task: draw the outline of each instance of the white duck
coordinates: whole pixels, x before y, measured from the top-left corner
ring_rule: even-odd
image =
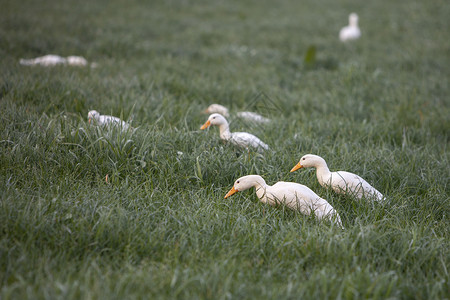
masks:
[[[224,116],[225,117],[229,117],[229,111],[225,106],[218,104],[212,104],[202,112],[208,114],[218,113]]]
[[[235,132],[231,133],[229,129],[229,125],[226,119],[221,114],[215,113],[210,115],[207,121],[202,125],[200,129],[203,130],[207,128],[212,125],[219,126],[220,134],[220,138],[224,140],[228,141],[235,145],[246,148],[252,147],[261,150],[267,150],[269,149],[268,145],[263,142],[257,137],[249,133],[245,132]]]
[[[345,42],[350,40],[354,40],[360,38],[361,34],[361,32],[358,26],[358,15],[355,13],[351,13],[349,16],[349,25],[342,28],[339,33],[339,37],[342,42]]]
[[[236,116],[247,121],[259,123],[269,123],[270,119],[264,117],[256,113],[252,112],[245,111],[243,112],[238,112],[237,111]],[[229,117],[229,110],[225,107],[219,104],[212,104],[202,112],[211,114],[214,113],[218,113],[226,117]]]
[[[100,113],[95,110],[92,110],[88,112],[88,117],[89,123],[91,123],[93,119],[99,125],[103,126],[107,125],[112,126],[116,126],[121,127],[122,130],[128,130],[130,127],[130,125],[124,121],[123,121],[119,118],[113,116],[105,115],[100,115]]]
[[[261,202],[274,206],[281,204],[288,206],[291,209],[299,211],[305,215],[309,215],[312,213],[319,219],[330,219],[342,227],[340,216],[332,206],[324,199],[319,196],[306,186],[296,183],[279,181],[272,186],[266,184],[265,180],[260,175],[247,175],[236,180],[232,188],[225,196],[225,199],[237,192],[246,190],[255,187],[257,196]]]
[[[49,66],[64,65],[66,64],[74,66],[87,66],[88,62],[87,61],[84,57],[78,56],[69,56],[65,58],[58,55],[50,54],[32,59],[20,59],[19,63],[23,65],[31,66],[34,65]]]
[[[368,183],[364,179],[357,175],[349,172],[344,171],[330,172],[326,162],[322,157],[311,154],[307,154],[302,157],[297,165],[296,165],[290,170],[293,172],[304,167],[316,167],[316,174],[320,185],[324,187],[331,187],[334,191],[338,193],[354,195],[360,200],[362,197],[373,198],[379,201],[384,201],[384,198],[382,194]]]

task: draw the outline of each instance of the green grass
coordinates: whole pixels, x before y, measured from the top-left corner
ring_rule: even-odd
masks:
[[[449,299],[450,229],[449,151],[450,96],[450,5],[445,1],[246,1],[57,1],[5,0],[0,15],[0,299],[112,299],[135,298],[170,299]],[[253,191],[243,192],[225,200],[224,196],[238,177],[249,174],[261,174],[270,185],[280,180],[304,183],[330,202],[340,214],[346,230],[283,208],[273,208],[259,203]],[[306,152],[324,156],[331,170],[349,170],[362,176],[390,199],[385,206],[338,195],[319,186],[312,169],[288,172]],[[242,151],[220,141],[217,128],[198,130],[208,117],[200,112],[215,101],[235,111],[257,110],[274,120],[269,126],[256,126],[231,118],[233,131],[247,130],[257,135],[272,148],[263,154]],[[58,67],[25,67],[18,64],[19,58],[31,58],[51,53],[64,56],[79,55],[99,64],[97,68]],[[133,121],[135,132],[122,132],[89,126],[86,113],[92,109]],[[341,44],[336,36],[352,10],[359,14],[363,37],[354,43]]]

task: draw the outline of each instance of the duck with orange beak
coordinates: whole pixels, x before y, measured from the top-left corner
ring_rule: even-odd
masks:
[[[265,180],[260,175],[247,175],[236,180],[232,188],[225,196],[225,199],[236,193],[242,191],[255,187],[257,197],[264,203],[272,206],[285,205],[293,210],[299,211],[307,216],[313,214],[319,219],[328,219],[334,222],[342,228],[342,223],[339,215],[333,207],[324,199],[319,196],[306,186],[296,183],[280,181],[271,186],[266,184]]]
[[[330,172],[326,162],[322,157],[311,154],[307,154],[302,157],[298,163],[292,168],[290,172],[293,172],[301,168],[316,167],[316,175],[320,185],[324,187],[331,187],[336,192],[342,194],[349,194],[354,196],[359,199],[365,197],[374,199],[381,202],[385,200],[384,196],[361,177],[352,173],[344,171]]]

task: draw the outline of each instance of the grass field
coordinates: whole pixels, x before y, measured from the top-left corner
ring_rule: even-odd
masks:
[[[450,113],[450,4],[446,1],[310,1],[184,1],[100,0],[96,1],[2,0],[0,16],[0,299],[449,299],[450,234],[449,145]],[[280,180],[304,183],[330,202],[340,214],[346,229],[282,208],[275,208],[260,204],[253,190],[222,199],[238,177],[258,173],[270,184]],[[362,176],[390,199],[386,205],[340,196],[320,186],[312,169],[288,172],[307,152],[324,156],[331,170],[349,170]],[[198,130],[208,117],[200,112],[212,103],[221,103],[234,112],[245,110],[257,111],[273,120],[270,125],[258,126],[230,117],[232,131],[244,130],[254,133],[272,148],[263,154],[243,151],[220,141],[217,128]],[[98,64],[98,68],[61,66],[48,68],[19,66],[19,59],[51,54],[80,55]],[[122,132],[88,125],[87,112],[92,109],[131,121],[136,131]],[[339,42],[338,33],[352,11],[359,13],[362,39],[346,45]],[[308,49],[315,48],[315,58],[304,60]]]

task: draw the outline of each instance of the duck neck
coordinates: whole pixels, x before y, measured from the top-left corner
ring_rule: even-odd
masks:
[[[321,161],[316,166],[316,175],[320,185],[324,186],[328,184],[331,177],[331,173],[325,161],[323,160]]]
[[[263,200],[266,195],[266,190],[268,186],[265,181],[261,176],[255,175],[255,183],[254,185],[257,196],[260,200]]]
[[[230,132],[228,123],[224,123],[224,124],[219,125],[220,134],[220,138],[224,140],[229,140],[231,137],[231,132]]]

